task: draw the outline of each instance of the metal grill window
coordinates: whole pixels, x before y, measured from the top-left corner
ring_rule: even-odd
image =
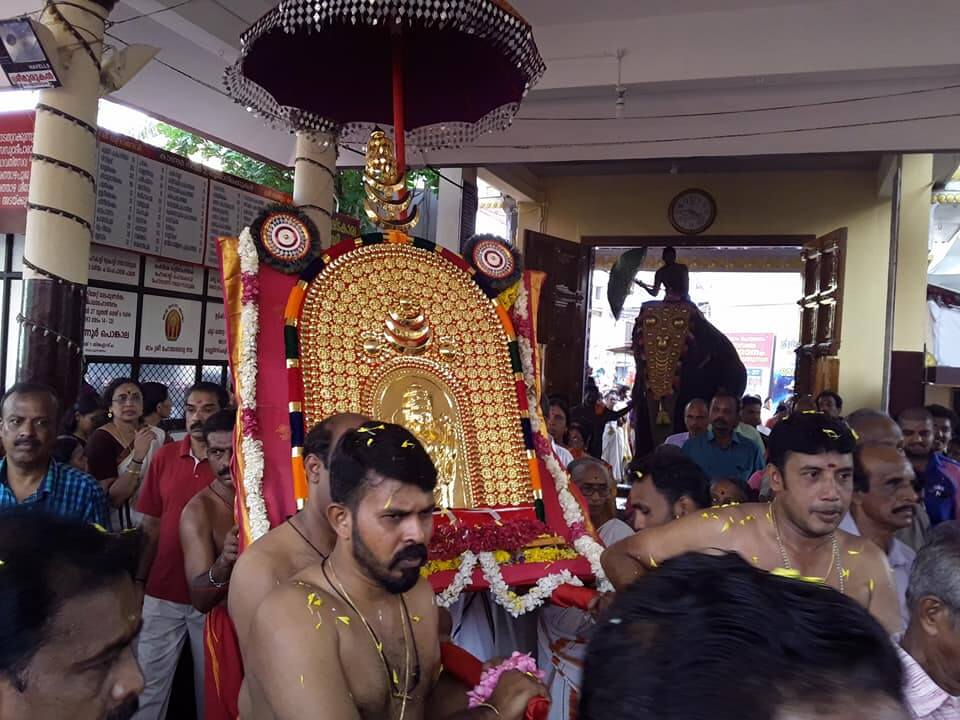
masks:
[[[123,377],[132,377],[132,369],[131,364],[117,363],[96,363],[92,362],[88,364],[85,377],[85,381],[90,385],[102,396],[107,387],[113,380]]]
[[[182,418],[186,399],[186,392],[196,381],[196,365],[145,364],[140,367],[139,382],[160,382],[168,387],[169,395],[173,408],[173,417]]]
[[[225,366],[219,365],[203,365],[201,371],[201,380],[205,382],[212,382],[226,387]]]

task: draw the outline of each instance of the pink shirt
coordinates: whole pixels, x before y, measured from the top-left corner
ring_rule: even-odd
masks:
[[[912,716],[916,720],[960,720],[960,698],[950,695],[936,684],[919,664],[900,645],[900,636],[895,636],[893,640],[904,670],[903,692]]]

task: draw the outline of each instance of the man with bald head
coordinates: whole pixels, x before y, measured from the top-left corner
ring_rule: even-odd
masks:
[[[842,530],[868,539],[884,551],[892,570],[904,624],[909,621],[906,597],[910,574],[916,554],[910,547],[895,538],[895,533],[910,527],[919,506],[919,496],[915,487],[915,473],[909,461],[899,449],[889,444],[859,444],[854,454],[854,491],[849,512],[839,526]]]
[[[933,527],[943,521],[957,520],[957,489],[960,482],[960,464],[941,454],[934,451],[935,427],[933,417],[926,408],[918,407],[903,411],[897,419],[904,435],[905,451],[913,466],[922,494],[927,513]]]
[[[258,607],[269,592],[307,567],[327,557],[336,543],[336,535],[327,519],[326,510],[331,501],[330,494],[329,461],[334,448],[342,436],[368,420],[362,415],[347,413],[331,416],[320,422],[307,434],[304,444],[304,461],[310,492],[304,508],[245,549],[234,566],[228,598],[229,613],[235,625],[241,654],[246,655],[251,624]],[[249,717],[249,697],[245,686],[240,692],[240,717]]]
[[[687,432],[674,434],[666,438],[665,444],[672,445],[682,448],[688,439],[694,438],[706,433],[709,426],[709,407],[704,399],[695,398],[686,405],[684,419]]]

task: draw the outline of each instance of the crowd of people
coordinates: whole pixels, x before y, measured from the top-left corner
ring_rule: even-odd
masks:
[[[956,720],[960,717],[960,465],[951,456],[956,417],[942,406],[908,409],[894,418],[873,409],[843,415],[843,400],[834,393],[799,398],[764,424],[760,399],[719,394],[687,404],[686,430],[645,456],[630,458],[626,435],[631,407],[624,397],[590,392],[583,405],[571,409],[559,398],[548,399],[547,428],[606,549],[600,561],[616,592],[598,596],[589,610],[548,606],[513,621],[483,593],[473,593],[442,611],[422,573],[431,534],[437,470],[417,438],[400,426],[347,413],[326,418],[306,434],[303,458],[311,493],[304,507],[240,553],[235,508],[234,411],[222,386],[200,382],[187,391],[183,408],[171,408],[167,389],[120,378],[108,386],[102,400],[86,394],[65,414],[49,388],[16,384],[2,397],[0,503],[0,720],[63,718],[115,720],[167,717],[176,666],[185,646],[192,654],[197,718],[522,718],[535,698],[550,698],[550,719],[849,718]],[[494,665],[514,650],[536,655],[540,672],[502,671],[481,700],[467,701],[469,688],[455,672],[441,672],[441,642],[459,644]],[[165,420],[182,410],[185,434],[173,437]],[[617,508],[618,482],[628,485],[625,510]]]

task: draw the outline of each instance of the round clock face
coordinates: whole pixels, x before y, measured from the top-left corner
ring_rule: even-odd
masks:
[[[670,204],[669,213],[669,219],[674,228],[678,231],[687,234],[697,234],[703,232],[713,223],[716,216],[716,205],[714,200],[707,192],[700,190],[686,190],[677,195]]]

